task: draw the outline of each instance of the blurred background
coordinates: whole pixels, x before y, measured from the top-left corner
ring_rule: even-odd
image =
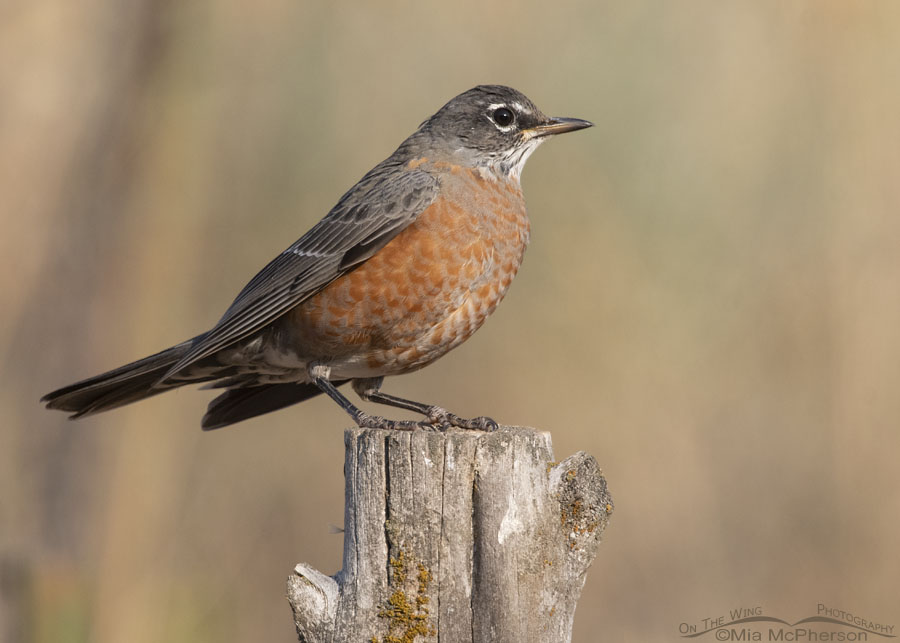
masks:
[[[295,642],[283,581],[299,560],[332,574],[340,568],[345,414],[324,398],[208,435],[198,429],[210,393],[184,389],[75,424],[37,404],[49,390],[166,347],[210,327],[253,274],[327,212],[341,194],[449,98],[479,83],[504,83],[522,90],[549,114],[591,119],[596,128],[547,143],[531,160],[522,177],[533,224],[531,248],[504,305],[469,342],[420,374],[389,380],[387,391],[552,432],[558,459],[585,449],[604,467],[617,507],[576,614],[576,642],[675,640],[679,626],[744,605],[790,621],[813,615],[819,602],[900,626],[900,391],[900,4],[853,2],[535,2],[359,3],[316,1],[7,0],[0,7],[0,149],[2,420],[0,439],[0,637],[11,642]]]

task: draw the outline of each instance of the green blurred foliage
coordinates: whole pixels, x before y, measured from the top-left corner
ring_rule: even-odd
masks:
[[[596,128],[548,143],[532,158],[523,178],[533,222],[532,246],[509,296],[489,323],[464,346],[420,374],[389,381],[388,391],[553,432],[558,458],[585,449],[602,463],[618,507],[578,609],[575,640],[672,640],[679,624],[752,604],[784,618],[808,616],[820,601],[896,624],[900,568],[900,394],[900,4],[889,2],[527,2],[379,3],[264,1],[34,0],[0,7],[0,195],[3,311],[1,318],[0,559],[22,571],[5,627],[23,641],[296,641],[282,585],[294,562],[304,560],[329,573],[340,567],[341,538],[328,528],[342,523],[342,413],[327,400],[318,400],[214,434],[201,434],[198,423],[209,394],[182,390],[73,425],[36,404],[48,390],[162,348],[210,326],[249,277],[323,215],[342,193],[451,96],[478,83],[499,82],[521,89],[549,114],[592,119]]]

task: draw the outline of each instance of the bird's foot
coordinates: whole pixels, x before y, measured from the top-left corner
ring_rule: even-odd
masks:
[[[428,422],[433,426],[442,430],[452,427],[473,430],[478,430],[491,432],[498,430],[498,424],[491,418],[484,416],[468,419],[460,417],[452,413],[441,407],[435,406],[430,406],[427,411]]]
[[[417,421],[399,420],[390,420],[384,417],[371,415],[361,412],[354,417],[357,424],[360,428],[367,428],[408,431],[420,428],[434,428],[426,422]]]
[[[453,427],[471,430],[477,430],[491,432],[498,429],[498,424],[491,418],[482,416],[470,419],[462,418],[440,407],[432,406],[428,409],[426,420],[419,421],[409,420],[391,420],[384,417],[360,412],[354,415],[354,419],[360,428],[369,428],[408,431],[419,429],[429,430],[433,431],[438,430],[443,431]]]

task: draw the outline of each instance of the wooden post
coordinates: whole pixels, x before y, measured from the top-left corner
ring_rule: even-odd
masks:
[[[523,428],[505,427],[493,433],[454,430],[406,432],[351,428],[345,432],[346,507],[343,570],[331,578],[301,563],[288,580],[288,595],[301,643],[412,643],[416,641],[561,643],[570,641],[576,603],[614,505],[595,459],[581,451],[559,463],[553,462],[550,435]]]

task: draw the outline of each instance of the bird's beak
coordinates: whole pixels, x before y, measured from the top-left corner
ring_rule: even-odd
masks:
[[[589,121],[575,118],[569,118],[551,117],[547,122],[528,129],[526,132],[529,138],[534,138],[560,134],[587,128],[593,126],[593,123]]]

